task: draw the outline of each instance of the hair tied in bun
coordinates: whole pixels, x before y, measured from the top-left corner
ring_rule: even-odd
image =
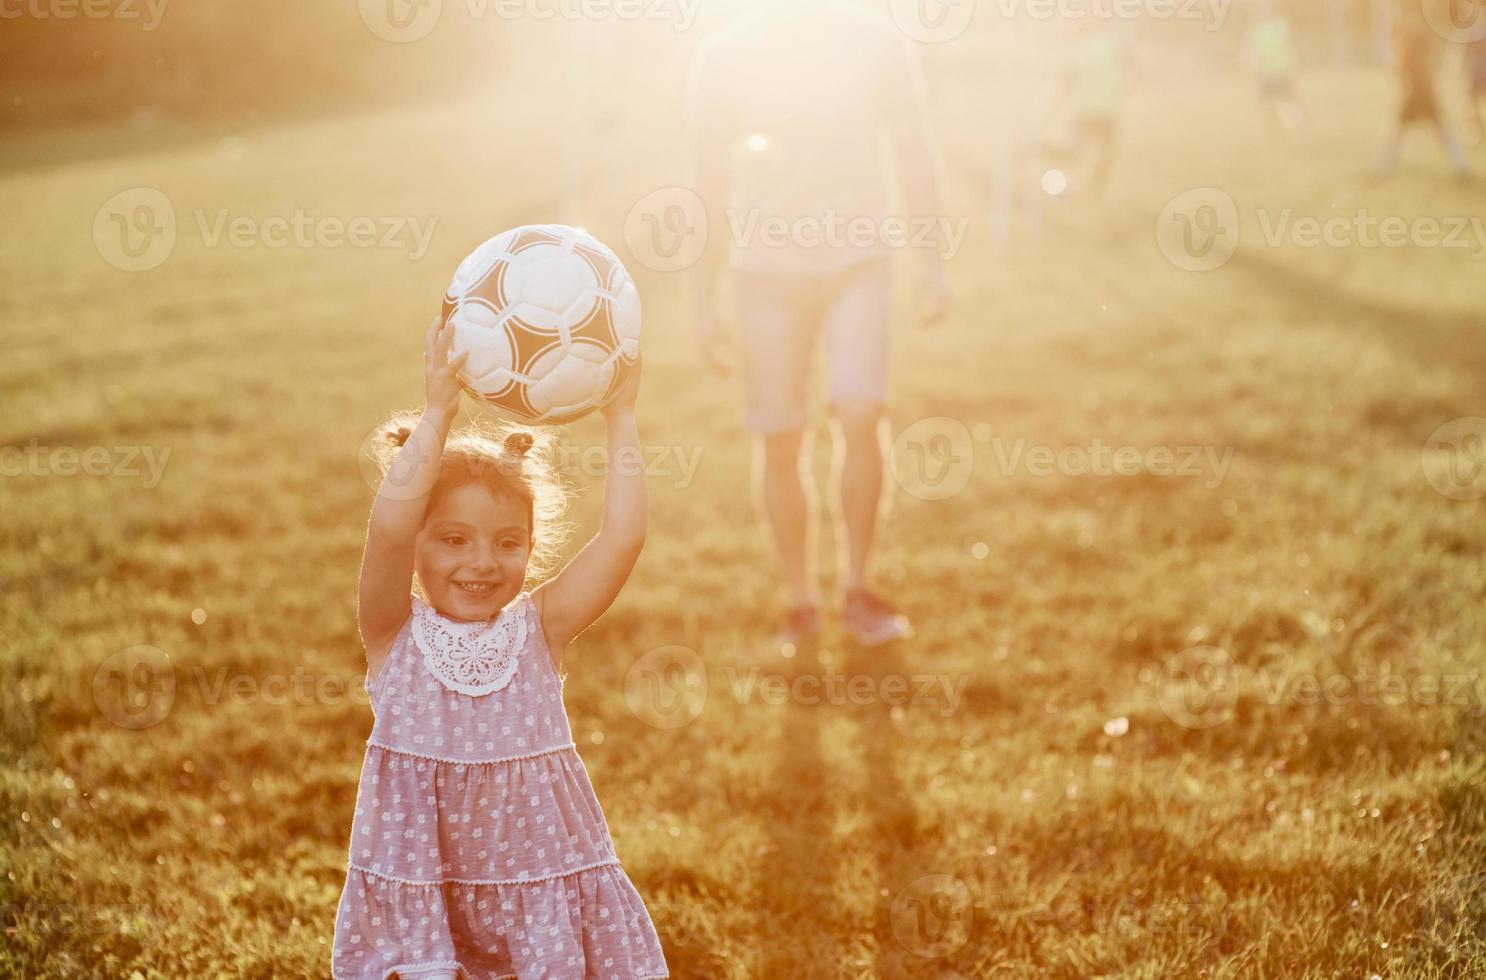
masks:
[[[503,447],[507,454],[518,456],[524,456],[530,451],[534,444],[534,438],[530,433],[522,431],[511,432],[506,438]]]
[[[387,433],[388,440],[399,447],[405,445],[410,438],[413,430],[407,426],[402,426],[394,430],[389,430]]]

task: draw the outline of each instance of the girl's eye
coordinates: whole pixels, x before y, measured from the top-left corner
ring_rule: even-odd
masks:
[[[520,543],[514,539],[505,539],[501,544],[502,547],[508,550],[516,550],[520,545]]]
[[[449,544],[452,546],[458,546],[464,544],[465,540],[459,536],[448,536],[444,538],[445,543]]]

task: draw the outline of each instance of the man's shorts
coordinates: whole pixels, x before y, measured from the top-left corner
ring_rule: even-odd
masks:
[[[890,259],[874,256],[837,273],[795,276],[740,270],[736,278],[740,352],[744,373],[747,429],[761,435],[805,429],[808,421],[811,369],[819,336],[825,335],[829,401],[834,405],[847,400],[881,404],[887,403],[891,289]]]

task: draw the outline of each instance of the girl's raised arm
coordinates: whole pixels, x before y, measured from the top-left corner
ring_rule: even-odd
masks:
[[[535,591],[547,644],[556,658],[572,639],[593,623],[613,602],[627,579],[644,545],[647,525],[648,497],[644,474],[644,461],[634,416],[640,370],[638,363],[625,387],[604,410],[609,456],[602,523],[598,532],[562,571]]]
[[[376,675],[409,612],[416,537],[426,513],[429,494],[438,477],[443,449],[459,405],[458,373],[468,355],[449,361],[453,330],[440,316],[428,327],[425,345],[426,398],[424,411],[418,425],[402,445],[381,484],[371,512],[360,575],[358,601],[358,625],[367,654],[369,674]]]

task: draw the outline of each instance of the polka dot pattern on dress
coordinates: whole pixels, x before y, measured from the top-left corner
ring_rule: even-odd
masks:
[[[453,689],[434,676],[412,636],[413,616],[401,631],[378,677],[368,684],[375,720],[364,760],[351,832],[347,881],[338,906],[331,973],[340,980],[382,978],[396,970],[459,969],[468,978],[645,978],[669,976],[658,938],[642,900],[618,862],[609,829],[574,744],[556,672],[531,597],[523,592],[506,612],[523,617],[513,670],[500,688],[477,696]]]

